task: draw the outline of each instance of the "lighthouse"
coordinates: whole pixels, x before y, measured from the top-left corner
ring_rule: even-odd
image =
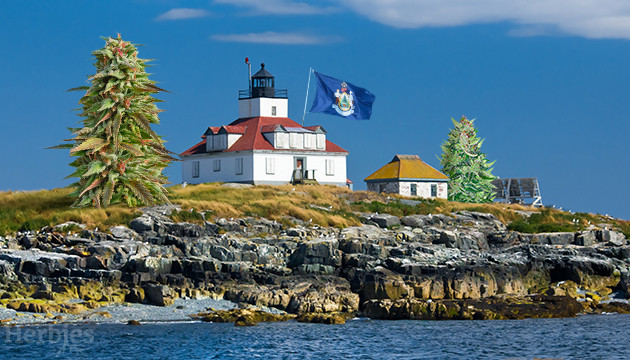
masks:
[[[249,80],[248,89],[238,91],[238,118],[227,125],[208,126],[201,136],[202,140],[182,153],[182,180],[188,183],[225,182],[278,185],[290,183],[347,185],[346,160],[349,152],[327,139],[328,134],[322,126],[302,126],[288,117],[288,92],[284,89],[276,89],[276,79],[266,68],[264,62],[259,69]]]

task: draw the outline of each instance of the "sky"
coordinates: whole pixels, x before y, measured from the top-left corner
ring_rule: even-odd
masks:
[[[71,136],[66,128],[76,126],[79,93],[65,90],[87,84],[87,77],[95,72],[91,52],[104,46],[103,37],[122,35],[123,39],[142,45],[139,57],[153,59],[150,78],[172,93],[160,93],[161,124],[154,129],[165,139],[167,148],[179,154],[198,142],[206,127],[227,125],[238,117],[238,90],[248,88],[245,56],[251,60],[254,73],[262,62],[276,78],[276,87],[289,90],[289,117],[300,123],[304,109],[309,69],[364,87],[377,96],[370,121],[358,121],[317,113],[306,113],[305,125],[323,125],[330,140],[348,150],[348,175],[358,191],[366,188],[363,179],[391,160],[395,154],[415,154],[439,170],[440,147],[452,126],[451,118],[474,118],[488,159],[495,162],[493,174],[500,177],[538,177],[544,205],[630,219],[629,121],[624,117],[630,114],[630,66],[630,3],[624,0],[439,0],[347,0],[343,1],[245,0],[16,1],[0,0],[0,69],[2,76],[0,83],[0,190],[25,190],[48,189],[69,185],[73,180],[64,178],[72,172],[68,150],[45,150]],[[165,171],[171,183],[181,183],[181,162],[176,162]],[[315,84],[311,81],[308,108],[312,102]]]

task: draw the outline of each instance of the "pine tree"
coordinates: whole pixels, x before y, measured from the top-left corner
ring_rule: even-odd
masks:
[[[474,203],[492,202],[495,196],[494,187],[491,180],[497,178],[491,174],[493,162],[489,163],[486,159],[486,155],[480,151],[484,140],[477,137],[477,130],[474,126],[474,120],[469,120],[464,116],[458,121],[452,119],[454,127],[449,133],[448,137],[441,147],[443,152],[440,162],[443,168],[443,172],[449,177],[449,200],[454,201]]]
[[[75,191],[70,195],[77,197],[73,207],[93,206],[99,208],[123,202],[131,207],[139,205],[154,205],[158,203],[168,203],[167,192],[163,185],[168,182],[162,171],[174,159],[163,145],[164,141],[152,130],[151,124],[159,124],[157,101],[152,95],[163,90],[150,80],[145,70],[148,59],[140,59],[135,45],[121,39],[120,33],[117,38],[104,38],[106,46],[91,53],[95,58],[96,73],[87,80],[92,84],[68,90],[86,90],[86,94],[79,100],[83,128],[69,128],[74,137],[65,141],[71,142],[54,147],[70,149],[70,155],[76,158],[70,165],[77,169],[68,177],[80,178],[74,185]]]

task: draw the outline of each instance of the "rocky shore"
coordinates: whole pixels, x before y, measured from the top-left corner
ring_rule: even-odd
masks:
[[[0,238],[0,307],[0,321],[5,325],[24,323],[24,314],[32,314],[43,322],[66,322],[102,318],[138,304],[171,309],[188,319],[251,325],[263,321],[293,320],[337,324],[355,316],[383,319],[511,319],[574,316],[581,313],[630,312],[630,247],[623,233],[602,229],[571,233],[525,234],[510,231],[491,214],[463,211],[450,215],[413,215],[400,218],[385,214],[361,214],[363,226],[340,229],[319,227],[293,218],[291,227],[263,219],[219,219],[201,224],[175,223],[168,217],[174,206],[143,209],[145,213],[125,226],[116,226],[106,231],[90,230],[61,234],[69,225]],[[185,299],[205,299],[193,304]],[[116,317],[121,321],[132,320],[128,317]]]

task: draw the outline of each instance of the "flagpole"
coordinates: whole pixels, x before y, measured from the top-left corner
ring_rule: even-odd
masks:
[[[309,70],[309,74],[308,79],[306,96],[305,100],[304,111],[303,115],[302,126],[304,125],[305,116],[307,104],[308,96],[310,85],[310,80],[311,74],[313,71],[312,67],[310,67]]]

